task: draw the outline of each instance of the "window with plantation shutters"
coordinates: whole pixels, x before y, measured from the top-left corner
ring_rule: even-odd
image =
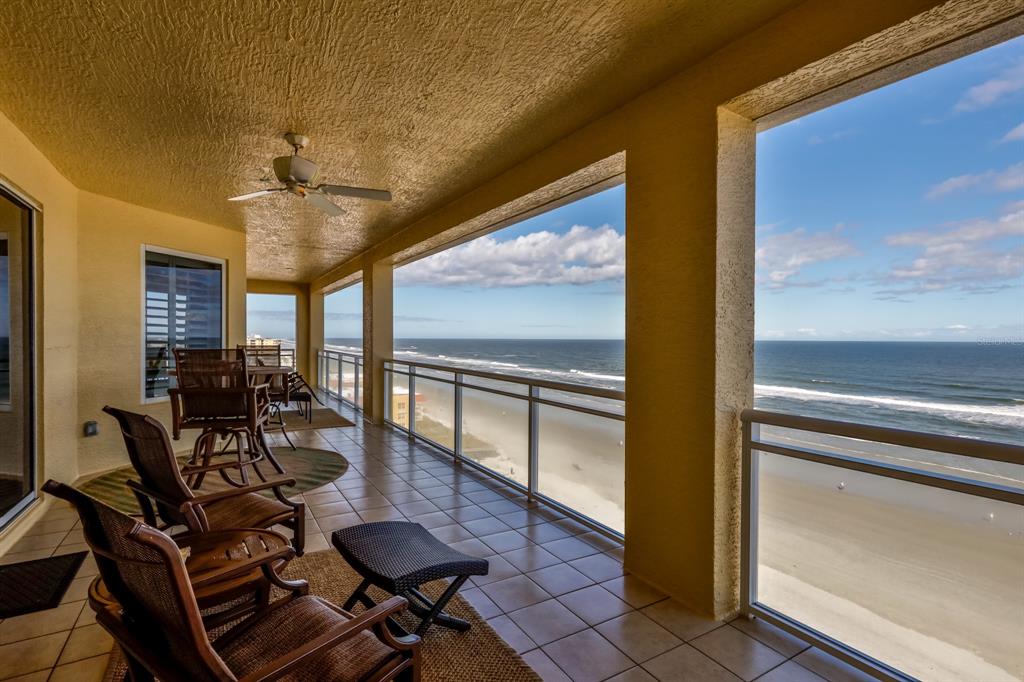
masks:
[[[221,348],[223,343],[223,264],[154,250],[147,249],[145,253],[144,392],[145,399],[164,397],[174,384],[173,348]]]

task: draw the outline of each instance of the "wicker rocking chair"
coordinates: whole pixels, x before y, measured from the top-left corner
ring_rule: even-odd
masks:
[[[295,479],[277,479],[249,486],[198,495],[188,486],[180,471],[167,433],[161,423],[152,418],[107,406],[102,409],[118,421],[132,465],[139,477],[139,481],[128,480],[127,484],[137,499],[146,523],[161,530],[182,524],[189,533],[202,533],[214,530],[245,528],[265,529],[280,524],[292,530],[292,544],[298,556],[303,554],[305,535],[305,507],[303,503],[290,501],[281,490],[285,486],[295,486]],[[206,470],[235,466],[233,461],[201,467]],[[272,489],[275,498],[265,497],[259,492]]]
[[[126,658],[133,681],[198,682],[285,680],[300,682],[319,680],[378,682],[389,680],[418,682],[420,666],[419,637],[394,637],[385,626],[385,619],[405,609],[406,600],[396,597],[356,617],[319,597],[292,594],[242,621],[212,641],[205,627],[179,548],[169,536],[72,490],[82,518],[86,539],[96,559],[100,575],[112,599],[101,600],[90,590],[90,605],[97,614],[97,622],[112,635]],[[60,492],[58,483],[50,488]]]

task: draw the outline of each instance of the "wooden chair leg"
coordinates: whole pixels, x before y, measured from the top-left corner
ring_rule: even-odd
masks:
[[[264,456],[271,464],[279,474],[287,473],[277,460],[266,440],[265,432],[260,427],[255,435],[255,440],[259,445]]]

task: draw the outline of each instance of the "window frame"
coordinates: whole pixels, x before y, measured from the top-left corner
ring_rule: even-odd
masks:
[[[208,255],[187,252],[151,244],[141,243],[140,248],[140,357],[138,367],[139,371],[140,403],[144,405],[169,402],[170,397],[166,395],[153,397],[146,397],[146,330],[147,326],[146,309],[146,257],[149,252],[178,257],[219,265],[221,278],[221,333],[222,345],[227,341],[227,317],[228,281],[227,276],[228,260]]]
[[[31,491],[10,509],[0,515],[0,533],[6,530],[40,499],[39,490],[41,473],[39,408],[42,398],[39,369],[41,354],[39,341],[40,293],[37,288],[41,269],[39,238],[43,223],[43,213],[42,204],[0,175],[0,196],[24,207],[29,211],[27,230],[25,237],[28,249],[28,258],[24,266],[27,274],[26,288],[27,296],[26,307],[29,314],[26,319],[27,349],[30,362],[26,363],[29,382],[28,407],[25,424],[29,442],[29,469],[27,477],[31,482]],[[7,412],[14,408],[8,404]]]

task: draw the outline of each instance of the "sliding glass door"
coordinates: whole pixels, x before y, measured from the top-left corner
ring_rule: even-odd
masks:
[[[34,388],[32,265],[32,228],[33,210],[0,186],[0,529],[9,522],[35,497]]]

